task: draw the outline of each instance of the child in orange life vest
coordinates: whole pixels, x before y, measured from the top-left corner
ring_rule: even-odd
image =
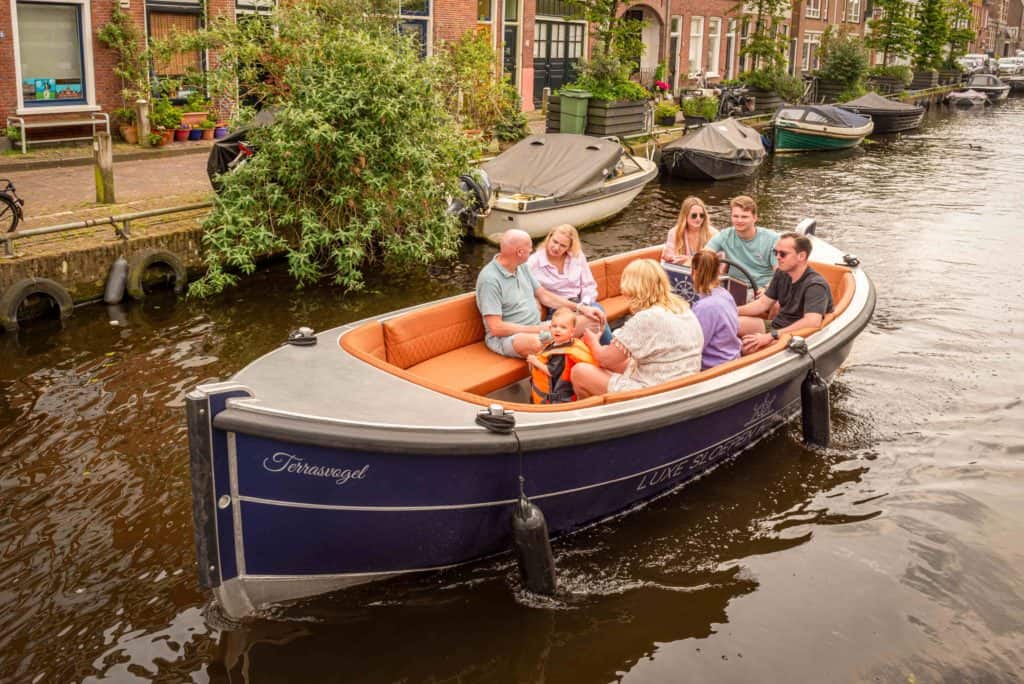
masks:
[[[576,400],[570,378],[572,368],[577,362],[596,363],[589,349],[583,341],[575,338],[576,314],[569,308],[560,308],[554,312],[550,322],[550,339],[540,353],[526,357],[531,370],[532,382],[532,401],[539,404],[554,403],[562,403]],[[543,342],[545,336],[542,332],[541,337]]]

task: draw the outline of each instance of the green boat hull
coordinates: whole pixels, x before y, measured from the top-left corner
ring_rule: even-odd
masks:
[[[774,151],[779,152],[791,152],[837,150],[846,149],[856,146],[862,141],[865,136],[845,137],[834,137],[823,134],[817,134],[784,127],[776,126],[774,134]]]

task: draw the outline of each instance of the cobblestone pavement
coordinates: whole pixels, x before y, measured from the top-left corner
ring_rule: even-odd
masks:
[[[2,174],[14,182],[19,196],[25,200],[25,229],[71,222],[95,217],[125,213],[158,207],[166,207],[200,201],[207,198],[211,190],[206,173],[207,154],[198,153],[113,163],[116,205],[97,204],[93,166],[60,166],[29,170],[8,169]]]

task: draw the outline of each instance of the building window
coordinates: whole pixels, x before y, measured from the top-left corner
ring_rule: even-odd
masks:
[[[744,51],[749,41],[749,35],[750,23],[749,19],[743,19],[741,24],[738,55],[738,71],[741,73],[747,70],[747,56]]]
[[[691,17],[690,43],[688,57],[688,69],[691,75],[695,75],[701,72],[702,65],[703,28],[704,17]]]
[[[719,75],[720,57],[720,50],[721,18],[711,17],[708,20],[707,58],[706,62],[708,75]]]
[[[682,42],[682,26],[683,20],[681,16],[673,15],[670,21],[670,33],[668,62],[670,67],[669,70],[669,83],[673,92],[678,86],[678,80],[680,53]]]
[[[822,0],[806,0],[805,9],[805,16],[809,18],[821,18],[821,4]]]
[[[404,35],[412,37],[420,46],[420,53],[423,58],[429,54],[429,23],[430,5],[429,0],[401,0],[399,7],[399,15],[398,30]]]
[[[477,0],[477,21],[483,23],[490,23],[492,16],[492,0]]]
[[[804,33],[803,48],[803,71],[813,71],[820,68],[819,56],[818,55],[822,33],[817,32],[808,31]]]
[[[853,23],[859,23],[861,19],[861,11],[860,0],[847,0],[847,12],[846,21]]]
[[[87,103],[86,77],[83,55],[83,6],[79,4],[17,2],[17,28],[22,100],[25,107],[80,105]]]
[[[724,74],[726,78],[731,78],[735,77],[735,58],[737,21],[734,19],[729,19],[726,37],[726,52],[725,57],[726,61]]]
[[[275,0],[236,0],[235,6],[236,10],[236,16],[257,14],[262,15],[269,15],[275,7]]]
[[[582,9],[564,0],[537,0],[536,14],[551,17],[576,18],[582,18]]]

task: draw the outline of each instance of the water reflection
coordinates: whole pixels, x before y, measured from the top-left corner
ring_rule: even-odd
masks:
[[[318,329],[469,289],[494,248],[470,243],[451,264],[371,274],[364,293],[342,297],[328,285],[298,293],[276,267],[210,302],[184,302],[159,294],[117,310],[81,308],[58,335],[35,329],[0,338],[0,681],[638,681],[756,681],[821,681],[824,661],[831,681],[1014,681],[1024,668],[1024,583],[1016,570],[1024,560],[1021,372],[1024,284],[1018,277],[1020,195],[1007,180],[1024,175],[1024,102],[1018,99],[983,112],[930,113],[924,130],[838,155],[775,157],[756,177],[708,186],[665,180],[649,186],[627,212],[582,236],[589,256],[600,256],[663,241],[685,194],[704,197],[716,225],[728,225],[728,198],[753,193],[762,205],[760,224],[787,229],[810,214],[824,236],[860,256],[881,291],[876,315],[832,389],[833,445],[825,451],[804,449],[794,426],[691,487],[555,544],[563,595],[541,604],[518,591],[515,567],[506,559],[305,603],[243,628],[207,622],[195,580],[183,395],[204,380],[225,378],[282,342],[288,331],[303,324]]]

